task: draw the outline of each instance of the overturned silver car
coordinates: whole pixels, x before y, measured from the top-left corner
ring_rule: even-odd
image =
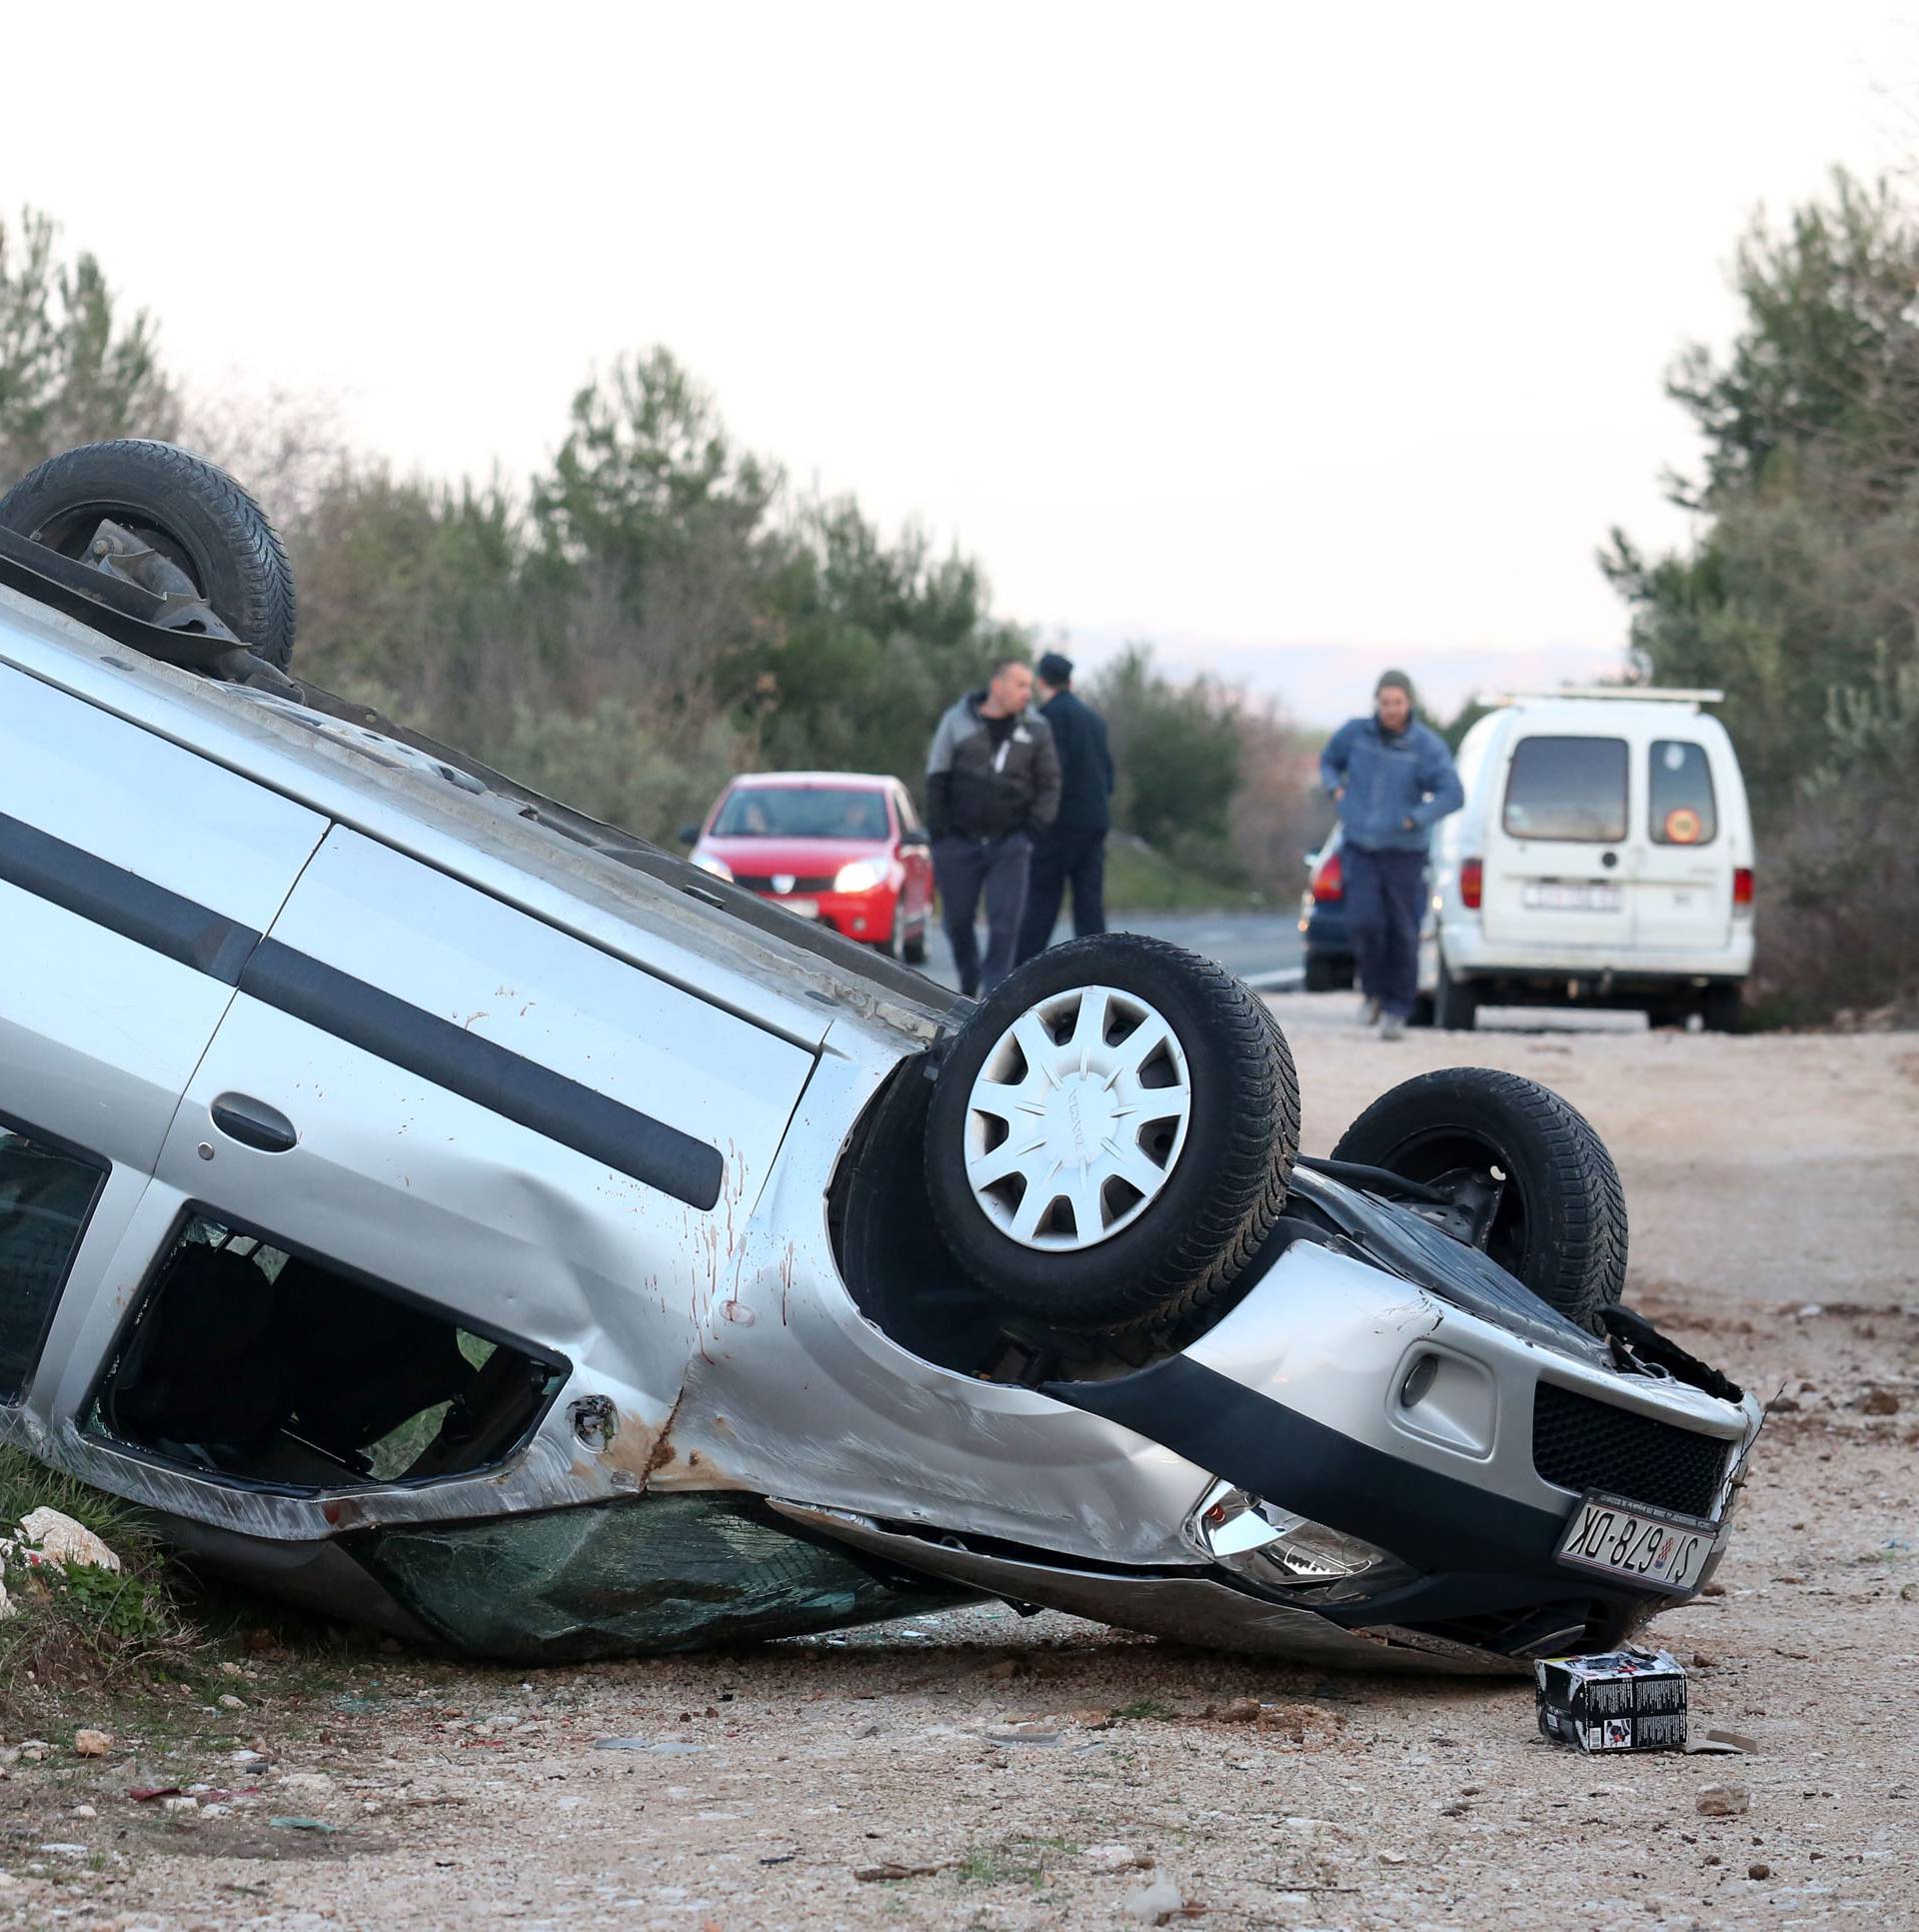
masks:
[[[171,447],[121,442],[55,458],[0,503],[0,1438],[153,1512],[179,1545],[328,1611],[488,1656],[543,1661],[676,1649],[823,1630],[989,1594],[1197,1642],[1371,1666],[1480,1669],[1617,1643],[1655,1608],[1699,1589],[1720,1557],[1759,1405],[1624,1309],[1625,1213],[1605,1148],[1563,1100],[1515,1076],[1462,1068],[1407,1082],[1367,1109],[1328,1162],[1297,1158],[1297,1088],[1284,1039],[1257,998],[1208,962],[1126,935],[1055,948],[974,1003],[286,675],[294,601],[278,540],[230,478]]]

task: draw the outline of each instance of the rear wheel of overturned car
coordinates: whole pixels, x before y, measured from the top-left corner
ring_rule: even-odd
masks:
[[[295,632],[295,596],[291,569],[283,544],[260,506],[224,471],[183,449],[159,441],[123,440],[81,446],[40,463],[0,499],[0,525],[76,561],[90,557],[102,523],[111,523],[185,573],[198,595],[244,644],[278,669],[287,667]]]
[[[926,1162],[931,1208],[958,1260],[1006,1308],[1068,1329],[1095,1330],[1180,1317],[1215,1297],[1252,1261],[1283,1207],[1298,1135],[1299,1090],[1284,1036],[1260,999],[1218,966],[1165,943],[1132,935],[1105,935],[1052,948],[1008,976],[968,1017],[944,1059],[927,1119]]]
[[[1491,1258],[1566,1316],[1597,1331],[1604,1309],[1620,1300],[1627,1258],[1627,1215],[1618,1174],[1604,1143],[1588,1121],[1560,1095],[1522,1076],[1477,1066],[1428,1072],[1392,1088],[1363,1111],[1333,1148],[1333,1158],[1387,1169],[1410,1180],[1431,1183],[1470,1177],[1494,1182],[1495,1203],[1481,1243]]]

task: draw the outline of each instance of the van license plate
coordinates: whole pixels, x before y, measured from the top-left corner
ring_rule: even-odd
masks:
[[[1575,1510],[1556,1551],[1560,1562],[1610,1575],[1639,1587],[1677,1594],[1691,1594],[1713,1545],[1716,1529],[1710,1521],[1656,1510],[1601,1493],[1589,1492]]]
[[[1591,912],[1617,912],[1622,904],[1621,890],[1616,886],[1602,884],[1578,885],[1541,883],[1526,885],[1522,890],[1522,905],[1528,909]]]

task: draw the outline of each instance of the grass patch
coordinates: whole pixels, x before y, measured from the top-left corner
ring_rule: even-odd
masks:
[[[1115,913],[1243,911],[1254,901],[1241,885],[1229,879],[1213,876],[1124,834],[1115,833],[1107,838],[1105,896],[1108,909]]]
[[[968,1849],[955,1868],[960,1883],[972,1885],[1021,1884],[1036,1888],[1046,1883],[1048,1858],[1077,1852],[1078,1846],[1062,1838],[1019,1836]]]
[[[1172,1708],[1159,1701],[1151,1699],[1140,1699],[1112,1709],[1110,1716],[1113,1721],[1139,1721],[1164,1720],[1172,1718],[1175,1714]]]
[[[338,1630],[216,1575],[203,1576],[164,1550],[140,1510],[38,1463],[18,1448],[0,1447],[0,1537],[9,1536],[22,1517],[43,1505],[58,1510],[97,1534],[122,1561],[118,1572],[94,1565],[29,1565],[17,1557],[4,1563],[4,1579],[14,1614],[0,1618],[0,1728],[50,1730],[65,1722],[140,1725],[164,1734],[230,1730],[243,1719],[239,1712],[203,1708],[240,1685],[220,1671],[222,1662],[258,1656],[268,1670],[276,1702],[325,1697],[378,1641],[368,1631]]]
[[[1,1565],[13,1614],[0,1619],[0,1714],[15,1721],[59,1685],[83,1686],[96,1693],[124,1688],[166,1663],[183,1663],[193,1649],[195,1637],[178,1604],[157,1542],[130,1506],[44,1467],[16,1448],[0,1448],[0,1533],[11,1533],[21,1518],[40,1506],[53,1507],[98,1535],[122,1561],[120,1572],[93,1565],[30,1565],[17,1554]]]

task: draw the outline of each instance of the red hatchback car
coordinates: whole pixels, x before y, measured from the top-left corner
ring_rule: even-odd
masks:
[[[874,944],[915,966],[925,962],[935,888],[930,841],[904,785],[889,776],[841,773],[779,773],[742,776],[726,788],[703,828],[688,828],[694,863],[799,915],[831,925],[847,938]]]

